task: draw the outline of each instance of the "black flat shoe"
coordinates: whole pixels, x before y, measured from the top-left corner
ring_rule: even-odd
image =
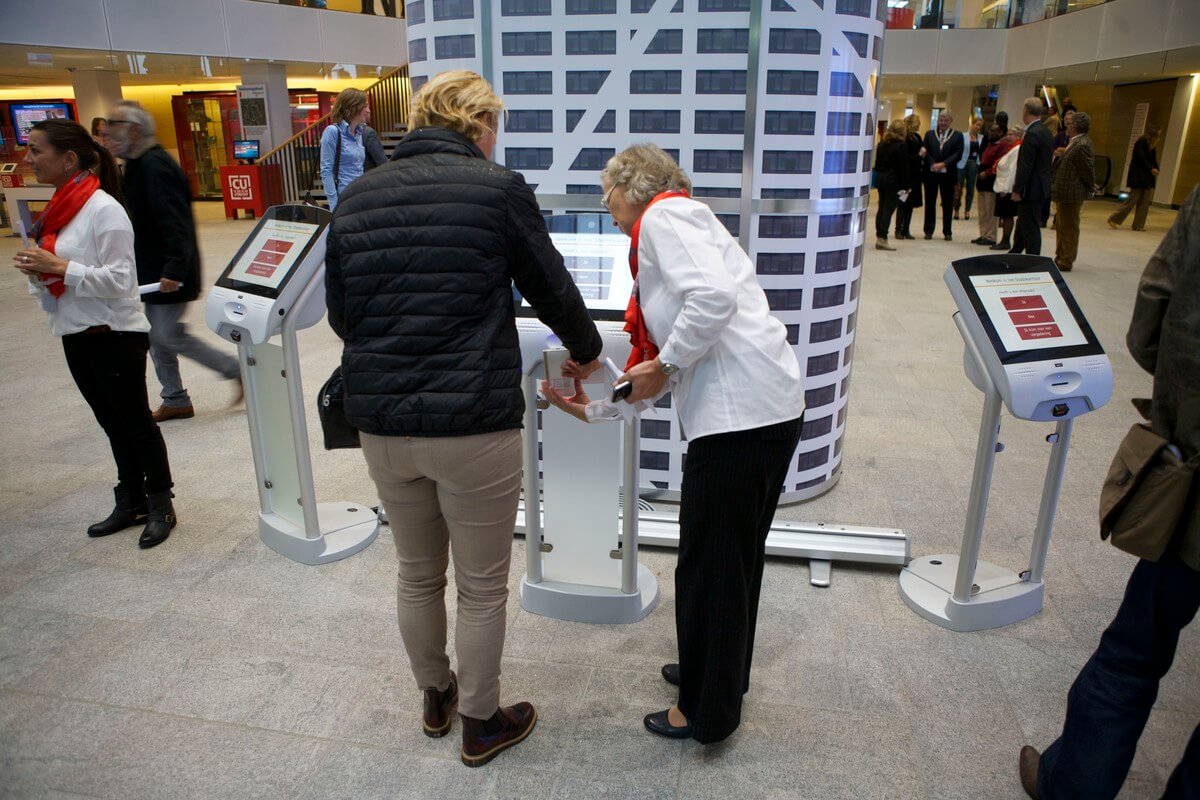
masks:
[[[678,663],[667,663],[661,669],[661,675],[666,682],[674,686],[680,686],[680,667]]]
[[[671,739],[681,739],[692,738],[692,727],[690,723],[682,726],[674,726],[670,724],[668,717],[669,709],[646,715],[644,721],[645,728],[652,733]]]

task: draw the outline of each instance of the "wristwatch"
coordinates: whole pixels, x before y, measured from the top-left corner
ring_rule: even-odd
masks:
[[[671,363],[664,362],[660,360],[660,367],[663,374],[669,376],[674,374],[679,371],[679,366]]]

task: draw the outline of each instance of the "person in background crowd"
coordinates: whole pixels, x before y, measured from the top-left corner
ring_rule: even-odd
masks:
[[[945,241],[952,241],[952,220],[954,191],[958,181],[958,163],[964,152],[964,139],[952,126],[953,115],[944,109],[939,115],[936,129],[926,132],[923,143],[923,177],[926,203],[924,219],[924,239],[931,239],[935,230],[937,200],[939,196],[942,212],[942,230]]]
[[[675,576],[679,661],[662,667],[664,680],[679,687],[679,702],[668,709],[646,715],[642,723],[650,732],[668,738],[693,738],[705,744],[727,739],[740,725],[743,695],[748,692],[767,539],[787,470],[801,435],[804,405],[800,366],[781,322],[772,315],[750,259],[706,205],[689,197],[691,181],[671,156],[655,145],[635,145],[612,157],[601,174],[603,201],[618,227],[631,238],[630,267],[638,287],[625,316],[634,349],[620,381],[633,382],[629,402],[654,400],[669,390],[689,445],[681,490],[679,555]],[[579,384],[571,401],[546,384],[542,389],[549,402],[583,420],[615,414],[607,400],[590,403]]]
[[[1053,152],[1051,163],[1051,175],[1053,175],[1055,161],[1060,155],[1057,151],[1060,142],[1067,139],[1065,118],[1052,113],[1043,121],[1052,137],[1052,146]],[[1040,227],[1045,228],[1049,221],[1052,209],[1052,202],[1048,193],[1043,202],[1040,219]]]
[[[976,186],[978,193],[978,217],[980,236],[971,242],[977,245],[995,245],[999,221],[995,215],[996,195],[994,189],[996,164],[1003,153],[1003,142],[1007,132],[997,124],[993,124],[989,130],[987,140],[980,156]]]
[[[114,490],[115,507],[107,518],[88,527],[88,537],[106,536],[137,525],[144,525],[138,546],[151,548],[166,540],[177,522],[172,502],[172,482],[166,446],[149,408],[145,376],[150,326],[137,295],[133,228],[122,204],[121,179],[111,154],[74,121],[52,118],[32,125],[25,161],[39,182],[55,186],[55,193],[31,233],[36,245],[20,250],[14,258],[15,265],[29,278],[30,292],[38,295],[47,312],[52,333],[60,337],[70,373],[108,438],[117,468],[118,483]]]
[[[913,240],[917,238],[911,234],[911,221],[914,209],[922,207],[922,139],[920,134],[921,120],[916,114],[905,117],[907,134],[906,143],[909,160],[909,186],[909,193],[906,201],[899,205],[896,216],[896,240]]]
[[[125,203],[134,227],[138,282],[144,284],[158,283],[159,290],[144,296],[145,312],[151,323],[150,352],[161,388],[162,405],[153,413],[156,422],[194,417],[194,406],[180,374],[179,356],[186,356],[235,383],[233,406],[243,399],[238,358],[211,346],[207,335],[204,341],[189,334],[182,320],[188,304],[200,297],[201,261],[191,204],[188,180],[180,165],[160,146],[155,136],[155,120],[137,101],[119,101],[108,118],[108,135],[113,153],[125,159],[124,184]]]
[[[1023,119],[1025,127],[1021,140],[1020,154],[1011,195],[1012,200],[1018,204],[1018,216],[1011,253],[1023,253],[1040,256],[1042,241],[1040,218],[1044,200],[1049,196],[1051,179],[1050,170],[1052,155],[1052,137],[1041,119],[1043,111],[1042,101],[1034,96],[1026,99],[1023,106]]]
[[[101,116],[97,116],[92,119],[90,129],[91,135],[94,141],[103,146],[106,135],[107,122],[105,118]]]
[[[954,219],[959,219],[960,207],[965,206],[965,220],[970,220],[972,206],[977,184],[979,161],[984,144],[983,127],[983,120],[976,119],[972,124],[969,132],[965,134],[966,138],[965,145],[968,159],[960,175],[955,197]]]
[[[1066,127],[1070,124],[1074,111],[1068,111],[1063,113],[1061,125],[1057,126],[1051,125],[1050,120],[1058,119],[1052,115],[1047,121],[1047,126],[1054,134],[1054,138],[1053,142],[1054,150],[1053,159],[1061,158],[1069,142],[1069,137],[1066,131]]]
[[[1200,605],[1200,473],[1193,473],[1192,492],[1166,553],[1157,561],[1139,560],[1133,570],[1118,611],[1069,691],[1062,733],[1042,754],[1027,744],[1019,753],[1019,775],[1023,789],[1034,800],[1073,798],[1112,800],[1122,788],[1163,678],[1172,666],[1181,630],[1192,622]],[[1179,211],[1175,222],[1146,267],[1139,284],[1126,344],[1135,361],[1154,377],[1148,417],[1153,431],[1178,448],[1184,461],[1200,456],[1200,403],[1196,403],[1195,388],[1200,382],[1200,186],[1196,186]],[[1200,728],[1197,724],[1161,796],[1165,800],[1193,800],[1200,796]]]
[[[476,768],[526,738],[537,723],[537,712],[528,701],[500,707],[500,683],[513,530],[521,488],[524,403],[512,288],[516,288],[569,350],[568,376],[583,378],[598,369],[602,341],[581,296],[551,240],[533,193],[520,174],[490,161],[504,104],[484,79],[470,71],[450,71],[434,76],[414,95],[410,132],[396,148],[392,165],[368,173],[345,189],[332,222],[326,252],[326,295],[330,326],[344,342],[342,360],[347,420],[360,431],[363,454],[390,522],[399,562],[397,596],[400,633],[424,701],[422,726],[426,736],[441,737],[450,731],[456,703],[463,721],[461,761]],[[452,556],[457,587],[457,676],[447,655],[446,571]]]
[[[1095,186],[1094,149],[1088,134],[1090,127],[1090,116],[1082,112],[1076,112],[1071,115],[1066,131],[1069,137],[1069,143],[1063,154],[1057,161],[1054,168],[1051,195],[1058,208],[1055,213],[1056,245],[1055,264],[1063,271],[1071,271],[1077,257],[1080,228],[1080,216],[1083,203],[1093,195]]]
[[[906,143],[907,127],[903,119],[892,122],[877,148],[875,161],[876,185],[879,195],[879,206],[876,216],[876,250],[896,250],[887,243],[892,217],[899,204],[906,200],[910,183],[908,147]]]
[[[994,190],[996,195],[995,206],[995,213],[1002,231],[1002,240],[989,248],[995,250],[1010,250],[1011,246],[1010,238],[1014,227],[1014,218],[1018,213],[1018,204],[1012,197],[1012,189],[1016,174],[1023,131],[1022,126],[1014,126],[1009,129],[1004,141],[1003,147],[994,168],[995,181]]]
[[[364,129],[370,113],[366,94],[360,89],[348,88],[341,91],[335,100],[331,115],[331,124],[323,131],[320,142],[320,173],[325,194],[331,211],[335,210],[342,190],[364,173],[364,166],[367,154],[364,144]]]
[[[1128,185],[1130,189],[1127,199],[1120,206],[1108,219],[1108,226],[1113,229],[1119,228],[1131,211],[1136,208],[1132,228],[1135,232],[1144,230],[1156,183],[1159,167],[1155,145],[1158,139],[1160,130],[1159,126],[1153,123],[1148,123],[1145,134],[1136,140],[1128,172]]]

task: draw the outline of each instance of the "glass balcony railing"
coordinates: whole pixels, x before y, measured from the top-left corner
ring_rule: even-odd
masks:
[[[887,0],[887,27],[897,29],[934,29],[967,28],[978,29],[1011,28],[1040,21],[1111,1],[1107,0],[963,0],[959,2],[940,0]]]

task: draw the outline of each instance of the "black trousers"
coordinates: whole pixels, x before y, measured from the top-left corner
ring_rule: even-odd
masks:
[[[1157,562],[1139,561],[1130,578],[1118,613],[1102,636],[1098,648],[1080,672],[1070,690],[1063,733],[1041,756],[1037,791],[1044,800],[1109,800],[1119,793],[1134,758],[1136,746],[1156,699],[1160,682],[1173,663],[1181,630],[1190,624],[1200,607],[1200,574],[1171,554]],[[1169,778],[1162,798],[1171,800],[1200,797],[1200,724],[1191,736],[1180,762]]]
[[[896,215],[896,232],[897,238],[911,235],[910,225],[914,210],[921,201],[922,187],[918,180],[911,188],[908,198],[905,202],[899,204]]]
[[[954,194],[957,183],[957,172],[940,174],[936,173],[929,173],[924,177],[925,200],[924,233],[928,236],[932,236],[935,231],[936,219],[936,200],[940,197],[940,204],[942,212],[942,226],[944,236],[952,236],[952,221]]]
[[[75,382],[108,437],[117,467],[119,485],[135,492],[157,493],[171,489],[172,483],[166,447],[161,432],[151,416],[146,385],[146,367],[149,344],[149,334],[107,331],[98,333],[79,333],[63,336],[62,341],[68,367]]]
[[[1041,216],[1042,200],[1041,196],[1027,197],[1022,196],[1018,204],[1018,212],[1013,242],[1012,253],[1025,253],[1033,255],[1040,255],[1042,242],[1041,226]]]
[[[721,741],[739,726],[743,694],[748,690],[767,538],[791,458],[800,439],[802,418],[755,429],[702,437],[690,442],[682,480],[679,557],[675,575],[677,632],[681,681],[678,706],[693,727],[693,738],[703,743]]]
[[[887,240],[892,217],[900,203],[897,191],[893,188],[880,188],[878,192],[879,196],[879,205],[876,216],[876,235],[878,239]]]

